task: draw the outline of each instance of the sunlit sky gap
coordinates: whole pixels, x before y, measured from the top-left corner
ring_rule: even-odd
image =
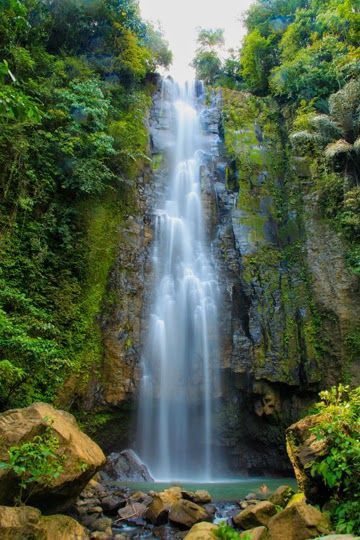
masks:
[[[225,28],[226,48],[239,48],[244,34],[244,28],[241,20],[242,16],[253,0],[139,0],[141,11],[144,18],[155,23],[159,22],[172,51],[174,56],[173,64],[171,71],[177,79],[189,78],[193,75],[189,64],[194,56],[196,45],[197,27],[216,28]]]

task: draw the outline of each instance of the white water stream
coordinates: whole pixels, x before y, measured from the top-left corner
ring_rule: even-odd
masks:
[[[156,211],[154,250],[154,299],[151,311],[148,336],[143,355],[143,372],[140,391],[139,424],[138,434],[139,454],[157,481],[185,480],[210,481],[214,472],[213,431],[213,406],[218,380],[218,323],[217,319],[218,289],[216,278],[210,259],[204,227],[201,193],[202,139],[199,118],[202,106],[195,94],[195,84],[188,84],[181,88],[168,80],[164,83],[163,97],[169,104],[169,92],[176,141],[169,155],[171,167],[165,199]]]

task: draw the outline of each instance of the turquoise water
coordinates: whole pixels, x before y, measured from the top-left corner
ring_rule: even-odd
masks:
[[[245,478],[231,481],[216,482],[208,483],[190,483],[185,482],[177,483],[166,483],[160,482],[156,483],[146,482],[122,482],[117,485],[124,487],[128,487],[132,489],[147,492],[151,490],[157,491],[161,491],[169,487],[180,486],[185,490],[192,491],[202,489],[208,490],[214,501],[236,501],[243,498],[250,492],[257,492],[261,486],[267,486],[269,491],[273,491],[278,487],[285,484],[292,486],[296,491],[297,485],[294,478]]]

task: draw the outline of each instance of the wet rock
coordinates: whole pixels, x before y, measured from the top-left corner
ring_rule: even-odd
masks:
[[[126,504],[126,499],[114,495],[110,495],[102,499],[101,504],[104,513],[107,514],[112,515],[116,514],[119,509],[124,507]]]
[[[181,499],[181,494],[182,492],[180,487],[174,487],[155,494],[152,501],[148,507],[145,516],[145,518],[155,525],[160,525],[166,523],[170,509],[173,505]]]
[[[128,449],[118,453],[113,453],[108,456],[106,464],[102,473],[103,476],[119,481],[140,481],[151,482],[153,479],[144,463],[142,463],[140,459],[134,451],[130,449]]]
[[[58,410],[46,403],[36,403],[26,408],[9,410],[0,415],[0,438],[2,442],[0,450],[0,460],[7,460],[7,452],[10,447],[30,440],[37,435],[41,434],[50,426],[51,432],[59,441],[59,454],[63,455],[65,460],[65,466],[61,474],[47,485],[41,484],[36,485],[29,500],[32,504],[50,512],[58,511],[69,507],[92,477],[105,463],[105,457],[99,446],[80,430],[74,416],[64,411]],[[5,469],[0,471],[0,503],[12,503],[15,496],[19,495],[19,485],[12,473]]]
[[[302,503],[298,503],[287,508],[271,518],[268,524],[270,535],[272,540],[308,540],[330,532],[330,524],[328,518],[315,507]]]
[[[99,514],[102,513],[102,507],[100,506],[94,506],[96,507],[91,507],[87,509],[87,512],[92,514],[97,513]]]
[[[112,536],[110,533],[110,536],[107,532],[101,531],[93,531],[90,536],[91,540],[111,540]]]
[[[138,491],[131,495],[130,500],[132,501],[139,502],[147,506],[148,505],[152,502],[153,498],[153,497],[148,494]]]
[[[268,538],[268,531],[266,527],[262,526],[261,526],[251,529],[250,529],[240,534],[240,540],[267,540]]]
[[[211,503],[212,499],[212,498],[209,492],[205,490],[196,490],[194,496],[193,501],[198,504],[206,504]]]
[[[44,517],[38,509],[27,506],[15,507],[10,507],[0,506],[0,538],[3,540],[23,540],[26,538],[34,538],[44,540],[68,540],[72,538],[79,540],[85,540],[89,538],[87,531],[76,521],[69,516],[59,515]]]
[[[112,521],[111,518],[103,517],[99,517],[101,518],[97,518],[92,524],[92,528],[97,531],[101,531],[103,532],[110,527],[110,529],[112,525]]]
[[[285,486],[280,486],[270,495],[269,500],[271,502],[276,506],[280,506],[284,508],[288,503],[293,495],[294,495],[294,491],[290,486],[284,485]]]
[[[252,500],[256,500],[257,495],[255,494],[257,493],[252,492],[250,493],[249,494],[245,496],[245,500],[248,501]]]
[[[266,526],[273,515],[274,516],[276,513],[276,508],[271,502],[267,501],[263,501],[256,504],[245,509],[232,518],[235,525],[244,529],[248,529],[259,526]]]
[[[212,523],[206,522],[201,522],[192,526],[192,527],[185,537],[185,540],[214,540],[214,533],[218,527]]]
[[[183,489],[182,493],[182,497],[187,500],[189,500],[195,502],[199,504],[206,504],[211,502],[212,500],[211,496],[209,492],[205,490],[198,490],[194,492],[192,491],[184,491]]]
[[[204,508],[195,503],[191,501],[181,499],[173,504],[170,509],[169,516],[169,520],[173,523],[181,527],[190,528],[195,524],[199,522],[207,520],[209,517],[207,513]]]
[[[130,504],[127,504],[125,507],[118,510],[118,515],[121,520],[128,522],[133,522],[141,519],[144,517],[147,510],[147,506],[142,503],[136,502],[130,502]]]
[[[316,462],[323,459],[327,453],[327,444],[326,440],[318,440],[313,430],[317,426],[322,422],[326,421],[326,417],[322,414],[308,416],[302,419],[288,428],[286,432],[286,441],[288,454],[294,469],[295,474],[300,490],[304,492],[307,501],[314,504],[322,504],[330,498],[330,491],[320,476],[311,476],[311,465]]]
[[[216,505],[214,504],[204,504],[203,507],[204,509],[207,513],[209,517],[214,517],[216,513]]]

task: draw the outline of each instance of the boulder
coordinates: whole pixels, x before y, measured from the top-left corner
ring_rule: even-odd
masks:
[[[212,499],[212,498],[209,492],[205,490],[189,491],[184,490],[180,493],[182,493],[182,498],[188,500],[192,501],[199,504],[206,504],[211,503]]]
[[[249,529],[254,527],[263,526],[267,526],[269,521],[276,513],[276,509],[275,505],[268,501],[262,501],[243,510],[235,516],[233,517],[233,521],[236,526],[245,529]]]
[[[308,540],[330,532],[330,524],[328,518],[316,508],[301,502],[293,505],[285,509],[270,519],[268,524],[271,540]]]
[[[266,527],[262,526],[261,526],[246,531],[240,534],[240,540],[267,540],[268,536],[268,531]]]
[[[194,494],[194,499],[192,500],[196,503],[201,504],[206,504],[211,503],[212,499],[212,498],[209,492],[205,490],[196,490]]]
[[[101,474],[106,479],[121,481],[148,482],[153,482],[154,480],[151,476],[145,464],[144,464],[133,450],[128,449],[118,453],[113,453],[108,456],[106,464]]]
[[[136,502],[133,502],[118,510],[118,515],[121,520],[129,522],[130,521],[134,521],[143,518],[146,512],[147,508],[143,503]]]
[[[201,522],[194,525],[186,535],[183,540],[214,540],[214,533],[218,527],[212,523],[206,522]]]
[[[279,506],[283,508],[287,505],[291,498],[294,494],[294,491],[290,486],[286,485],[282,485],[284,486],[279,486],[269,498],[269,501],[273,503],[275,506]]]
[[[101,500],[101,504],[103,511],[105,514],[114,515],[116,514],[118,510],[126,505],[126,500],[123,498],[118,496],[112,495],[110,495],[105,497]]]
[[[58,410],[48,404],[42,403],[36,403],[26,408],[9,410],[0,415],[0,461],[6,461],[9,448],[31,440],[37,435],[41,435],[49,427],[59,442],[59,453],[64,456],[65,463],[63,472],[48,485],[37,485],[28,501],[50,513],[65,509],[70,506],[88,482],[105,463],[105,457],[99,446],[80,430],[74,416],[64,411]],[[5,469],[0,471],[0,504],[11,504],[19,492],[18,481],[11,471]]]
[[[171,506],[181,499],[181,488],[177,487],[174,487],[155,494],[152,501],[148,507],[145,516],[145,518],[155,525],[160,525],[166,522],[168,517]]]
[[[56,515],[44,517],[38,509],[29,506],[13,507],[0,506],[0,538],[3,540],[23,540],[26,538],[31,538],[45,540],[69,540],[70,538],[74,540],[85,540],[89,538],[87,531],[79,523],[69,516],[60,515]]]
[[[170,521],[178,526],[186,528],[191,528],[195,524],[199,522],[207,520],[209,517],[205,509],[197,504],[189,500],[181,499],[173,504],[170,509],[169,516]]]
[[[324,504],[330,497],[330,491],[320,476],[313,477],[311,474],[311,467],[313,463],[323,459],[327,452],[327,442],[323,440],[318,440],[316,436],[312,430],[328,418],[323,414],[309,415],[289,427],[286,431],[286,441],[287,451],[293,467],[300,490],[304,492],[307,501],[314,504]]]

